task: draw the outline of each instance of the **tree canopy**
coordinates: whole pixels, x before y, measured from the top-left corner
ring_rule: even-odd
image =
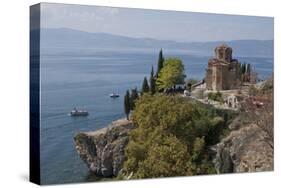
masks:
[[[184,82],[185,75],[184,72],[184,66],[181,60],[177,58],[169,58],[164,61],[164,66],[161,70],[156,81],[157,86],[158,90],[161,90],[172,87],[177,84],[183,84]]]
[[[133,173],[133,178],[142,178],[165,177],[215,173],[215,171],[207,150],[208,146],[217,143],[223,128],[223,119],[216,114],[197,104],[188,101],[184,98],[159,94],[152,95],[144,94],[137,100],[135,109],[132,115],[132,119],[137,128],[130,132],[129,138],[129,142],[126,148],[126,155],[127,159],[124,164],[124,172],[128,174]]]

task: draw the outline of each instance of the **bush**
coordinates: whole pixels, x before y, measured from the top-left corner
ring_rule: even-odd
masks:
[[[222,95],[222,93],[218,91],[219,92],[213,93],[215,92],[208,93],[208,99],[215,100],[213,101],[223,102],[224,101]]]
[[[145,178],[162,177],[179,176],[199,174],[206,174],[214,172],[214,168],[207,150],[208,146],[215,144],[223,130],[223,119],[217,116],[217,114],[212,112],[205,107],[190,102],[184,98],[157,94],[153,96],[145,94],[137,101],[135,110],[132,115],[133,122],[138,127],[132,131],[129,136],[129,142],[126,149],[126,155],[127,159],[124,164],[124,172],[128,174],[133,173],[133,178]]]
[[[259,92],[257,88],[253,85],[252,84],[249,88],[249,95],[252,96],[256,96]]]

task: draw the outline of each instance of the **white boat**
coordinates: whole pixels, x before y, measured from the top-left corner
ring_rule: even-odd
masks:
[[[75,107],[70,113],[71,116],[88,116],[89,113],[87,111],[83,110],[77,110]]]
[[[119,94],[115,93],[113,93],[109,95],[111,98],[115,98],[119,97]]]

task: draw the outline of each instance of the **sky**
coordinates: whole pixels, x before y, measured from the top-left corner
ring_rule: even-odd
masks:
[[[151,38],[163,40],[172,40],[182,42],[202,41],[201,42],[212,41],[249,40],[247,39],[260,40],[272,40],[274,36],[274,23],[273,18],[267,17],[245,16],[215,14],[193,13],[189,12],[167,11],[139,9],[117,8],[95,6],[56,4],[43,3],[41,6],[41,27],[46,28],[67,28],[96,33],[107,33],[138,38]]]

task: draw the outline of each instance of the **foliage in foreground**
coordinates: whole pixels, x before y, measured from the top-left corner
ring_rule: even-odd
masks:
[[[185,98],[169,96],[159,94],[153,95],[144,94],[137,102],[135,110],[133,113],[133,122],[138,127],[130,133],[129,142],[126,149],[126,155],[127,159],[124,164],[124,172],[127,174],[133,174],[133,178],[144,178],[165,177],[215,173],[215,171],[208,152],[208,146],[212,145],[218,142],[219,138],[223,131],[224,126],[223,119],[219,117],[205,107],[188,101]]]

